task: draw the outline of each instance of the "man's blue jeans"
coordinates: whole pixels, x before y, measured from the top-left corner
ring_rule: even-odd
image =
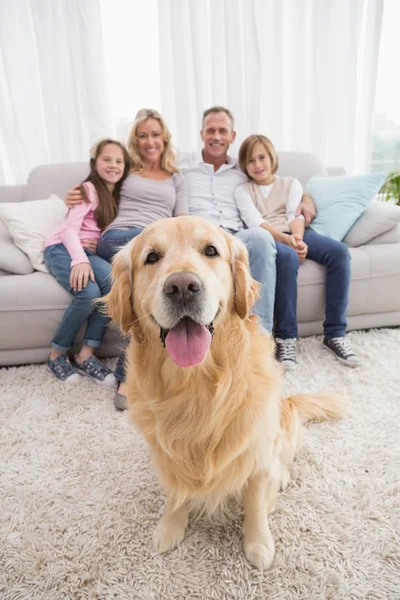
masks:
[[[97,255],[110,263],[114,255],[127,243],[143,231],[143,227],[134,227],[136,228],[122,229],[111,229],[104,232],[97,246]]]
[[[346,313],[347,309],[350,281],[350,254],[345,244],[321,235],[307,229],[304,235],[304,241],[308,247],[307,259],[312,260],[326,267],[324,335],[328,338],[343,337],[347,326]],[[275,335],[281,339],[298,338],[297,317],[297,278],[299,266],[299,259],[294,249],[281,243],[276,242],[277,252],[276,265],[277,273],[275,303]]]
[[[249,252],[249,264],[252,277],[263,285],[260,291],[260,297],[253,309],[254,314],[258,315],[261,321],[263,327],[267,332],[272,332],[274,309],[275,290],[276,280],[276,246],[273,236],[263,228],[260,227],[242,230],[233,234],[244,242]]]
[[[93,301],[109,293],[111,286],[111,280],[110,276],[111,268],[109,263],[85,249],[95,276],[95,282],[89,280],[87,286],[80,291],[73,291],[70,286],[71,258],[64,245],[60,243],[47,247],[44,253],[44,261],[49,271],[63,288],[72,295],[72,301],[65,312],[60,324],[52,341],[52,346],[59,350],[68,350],[72,345],[75,337],[82,325],[87,321],[87,326],[83,343],[95,348],[100,347],[107,327],[110,321]]]

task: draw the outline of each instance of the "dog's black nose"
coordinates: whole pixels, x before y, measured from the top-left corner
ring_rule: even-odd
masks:
[[[173,300],[180,301],[192,299],[202,291],[203,287],[202,283],[199,277],[193,273],[189,272],[178,272],[169,276],[165,282],[164,287],[164,293]]]

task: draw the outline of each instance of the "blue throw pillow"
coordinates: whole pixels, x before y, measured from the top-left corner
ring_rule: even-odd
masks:
[[[309,227],[315,232],[336,240],[341,241],[356,221],[360,217],[368,203],[372,200],[383,184],[387,175],[386,173],[375,173],[365,175],[343,176],[333,177],[313,176],[306,185],[305,190],[312,198],[317,208],[317,215]]]

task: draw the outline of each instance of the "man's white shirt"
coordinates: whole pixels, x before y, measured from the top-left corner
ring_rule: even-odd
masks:
[[[241,184],[249,180],[237,165],[237,161],[228,156],[228,162],[215,171],[213,165],[204,162],[201,152],[196,153],[179,153],[179,170],[184,174],[188,182],[189,190],[189,214],[204,217],[217,226],[237,231],[245,228],[234,198],[234,191]]]

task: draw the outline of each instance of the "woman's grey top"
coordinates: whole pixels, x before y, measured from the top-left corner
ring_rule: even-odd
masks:
[[[172,217],[178,214],[188,214],[188,186],[185,176],[179,173],[173,175],[169,180],[160,181],[147,179],[131,173],[122,184],[118,213],[116,218],[106,229],[123,229],[137,227],[144,227],[161,218]]]

